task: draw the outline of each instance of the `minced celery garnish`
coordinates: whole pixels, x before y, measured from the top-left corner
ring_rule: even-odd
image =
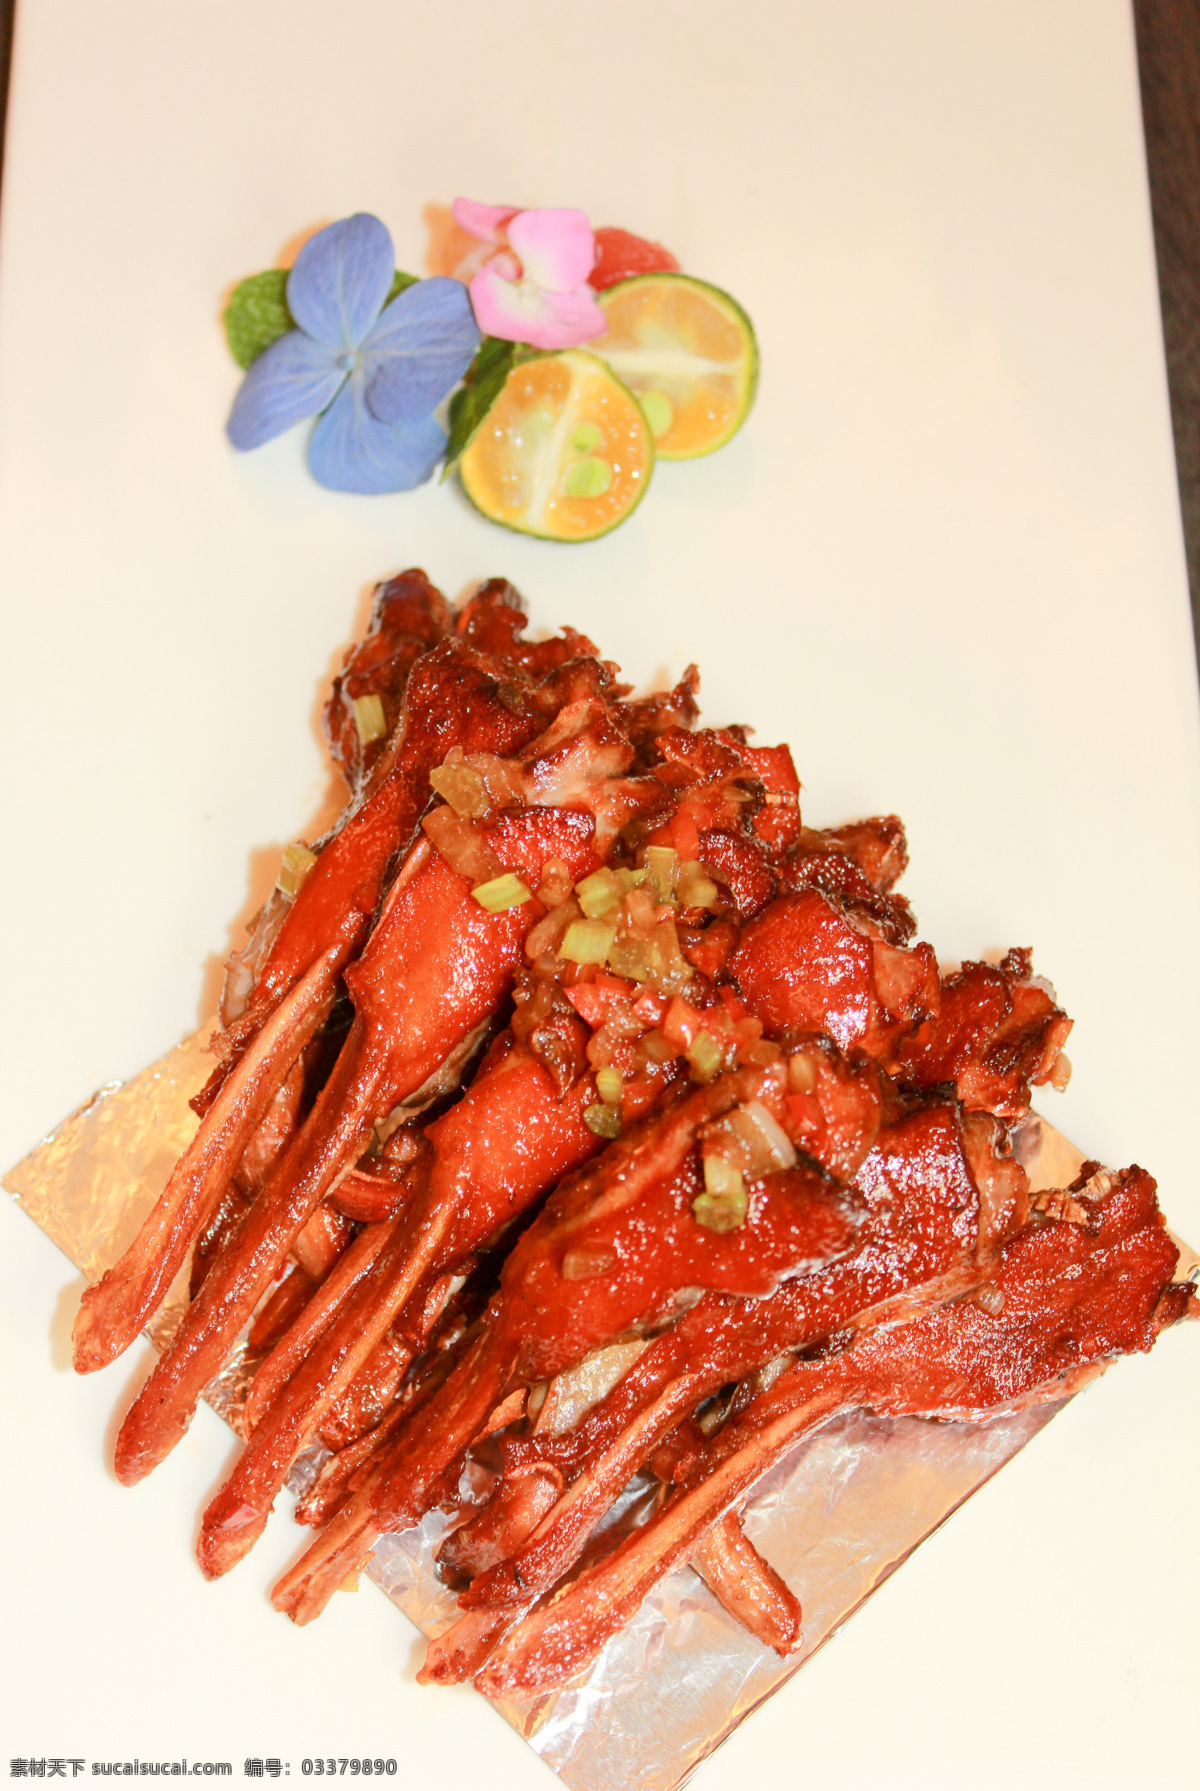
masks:
[[[624,1079],[620,1070],[612,1066],[604,1066],[596,1072],[596,1085],[602,1101],[611,1106],[619,1103],[623,1087]]]
[[[689,861],[681,867],[676,880],[676,893],[681,905],[708,909],[714,908],[718,901],[718,891],[715,884],[698,861]]]
[[[573,921],[568,927],[558,951],[558,956],[571,962],[582,964],[592,963],[604,964],[616,938],[616,926],[599,919]]]
[[[728,1232],[743,1226],[748,1212],[748,1199],[741,1171],[725,1159],[714,1154],[703,1157],[705,1192],[693,1201],[693,1212],[698,1224],[713,1232]]]
[[[491,912],[501,912],[523,904],[532,899],[532,891],[513,873],[504,873],[499,876],[474,887],[470,893],[480,905]]]
[[[700,1031],[686,1051],[686,1058],[699,1080],[706,1082],[711,1081],[721,1068],[722,1056],[721,1048],[712,1034],[706,1031]]]
[[[745,1222],[748,1209],[748,1197],[744,1191],[740,1193],[716,1194],[702,1194],[693,1201],[693,1212],[698,1224],[707,1230],[724,1233],[740,1228]]]
[[[640,886],[648,878],[645,870],[633,871],[626,869],[603,868],[583,879],[575,885],[575,893],[584,915],[589,918],[601,918],[612,914],[619,906],[630,889]]]
[[[594,1103],[585,1108],[583,1115],[585,1123],[596,1135],[613,1140],[620,1135],[622,1127],[621,1115],[618,1107],[605,1103]]]
[[[316,861],[316,856],[303,842],[297,842],[285,849],[282,855],[281,866],[276,885],[281,893],[293,900]]]
[[[382,699],[375,693],[354,699],[353,707],[355,723],[361,743],[364,747],[387,735],[387,720]]]

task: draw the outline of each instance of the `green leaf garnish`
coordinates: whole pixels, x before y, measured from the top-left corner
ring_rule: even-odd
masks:
[[[234,289],[224,315],[224,327],[230,351],[239,366],[245,370],[275,341],[296,327],[286,302],[286,292],[289,269],[272,268],[246,278]],[[418,276],[396,270],[384,306],[389,303],[408,287],[417,282]]]
[[[243,279],[234,290],[224,314],[224,327],[230,351],[239,366],[245,370],[276,340],[295,327],[286,302],[287,269],[272,268]]]
[[[442,479],[447,477],[500,394],[518,357],[519,344],[486,335],[465,377],[464,384],[452,398],[448,412],[449,435]]]

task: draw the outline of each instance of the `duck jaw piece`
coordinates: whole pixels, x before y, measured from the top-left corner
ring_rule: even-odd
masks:
[[[509,1556],[529,1536],[545,1513],[552,1508],[563,1490],[563,1475],[546,1464],[536,1463],[528,1471],[501,1479],[492,1497],[474,1517],[447,1536],[438,1553],[439,1572],[444,1576],[463,1584]]]
[[[539,1459],[559,1469],[570,1483],[526,1543],[507,1560],[477,1578],[460,1601],[464,1609],[527,1606],[577,1560],[593,1526],[629,1478],[703,1398],[786,1352],[805,1347],[874,1311],[877,1317],[893,1314],[906,1302],[929,1303],[977,1284],[999,1245],[1025,1219],[1024,1176],[1015,1162],[994,1158],[994,1123],[943,1106],[920,1111],[886,1129],[855,1182],[855,1193],[867,1208],[853,1248],[830,1265],[785,1281],[766,1299],[751,1301],[710,1295],[695,1304],[671,1330],[649,1344],[622,1381],[571,1430],[560,1437],[517,1439],[503,1445],[506,1469],[517,1470]]]
[[[412,1527],[440,1492],[447,1471],[481,1431],[508,1387],[555,1375],[635,1323],[670,1316],[682,1291],[692,1297],[707,1282],[744,1284],[761,1292],[780,1277],[852,1248],[855,1218],[816,1175],[770,1189],[760,1183],[756,1215],[762,1225],[746,1224],[746,1236],[706,1231],[695,1220],[690,1201],[703,1189],[695,1162],[698,1131],[746,1100],[781,1101],[783,1075],[775,1065],[728,1073],[706,1087],[682,1092],[562,1183],[510,1254],[480,1338],[432,1399],[399,1428],[367,1491],[351,1499],[334,1540],[322,1537],[277,1589],[276,1602],[291,1614],[315,1615],[343,1579],[352,1524],[366,1553],[379,1534]],[[620,1274],[577,1274],[577,1268],[623,1258]]]
[[[492,914],[473,899],[469,885],[423,842],[410,854],[366,950],[347,979],[357,1012],[351,1031],[315,1107],[186,1314],[175,1339],[135,1401],[117,1439],[115,1468],[122,1483],[133,1484],[151,1470],[184,1434],[202,1390],[222,1364],[237,1334],[284,1261],[297,1233],[342,1172],[363,1153],[373,1125],[418,1088],[499,1005],[512,984],[525,936],[542,911],[535,901]],[[543,863],[551,857],[563,860],[576,878],[595,867],[589,816],[547,809],[500,816],[486,831],[489,847],[504,864],[538,884]]]
[[[911,950],[890,943],[874,924],[813,887],[781,895],[744,928],[729,969],[750,1011],[762,1021],[770,1037],[795,1029],[827,1032],[844,1054],[857,1047],[889,1069],[901,1042],[939,1008],[940,992],[935,955],[926,943]]]
[[[729,1511],[706,1531],[690,1560],[692,1567],[702,1577],[727,1611],[758,1639],[784,1657],[799,1650],[803,1643],[801,1606],[798,1599],[745,1535],[738,1512]]]
[[[417,661],[406,689],[400,727],[389,746],[386,772],[372,794],[321,848],[258,974],[254,994],[244,1015],[229,1029],[228,1040],[236,1049],[318,952],[337,941],[345,964],[362,946],[376,911],[388,866],[397,851],[406,850],[430,797],[430,775],[456,746],[464,752],[513,753],[537,737],[591,667],[564,666],[537,683],[517,666],[481,653],[467,641],[451,637]]]
[[[379,1522],[375,1509],[380,1490],[398,1460],[404,1471],[408,1504],[419,1507],[417,1517],[444,1493],[446,1469],[469,1442],[483,1431],[498,1401],[497,1393],[510,1379],[517,1352],[509,1339],[486,1329],[473,1347],[429,1400],[419,1402],[401,1425],[387,1452],[369,1468],[305,1554],[279,1581],[272,1594],[273,1605],[301,1625],[317,1617],[348,1576],[362,1569],[379,1537],[390,1530],[409,1527],[408,1523]],[[395,1506],[395,1491],[388,1488],[388,1504]]]
[[[868,1309],[886,1310],[932,1284],[949,1292],[974,1285],[1000,1244],[1023,1223],[1027,1210],[1024,1174],[1013,1159],[996,1156],[996,1122],[962,1114],[952,1104],[932,1102],[885,1127],[852,1184],[852,1194],[865,1211],[852,1250],[824,1269],[786,1280],[764,1300],[753,1302],[708,1294],[684,1314],[673,1328],[651,1341],[623,1379],[571,1430],[558,1437],[516,1439],[505,1444],[506,1465],[517,1466],[536,1458],[551,1462],[569,1476],[587,1468],[590,1480],[598,1481],[608,1450],[623,1464],[623,1432],[657,1405],[668,1428],[702,1396],[769,1363],[783,1352],[804,1348],[854,1322]],[[658,1406],[673,1382],[678,1390]]]
[[[524,1695],[556,1688],[581,1670],[632,1615],[655,1582],[694,1550],[699,1540],[794,1442],[840,1411],[857,1409],[981,1422],[994,1415],[1065,1397],[1123,1352],[1149,1349],[1163,1328],[1186,1314],[1191,1290],[1170,1283],[1179,1257],[1158,1212],[1153,1181],[1136,1168],[1113,1178],[1091,1199],[1082,1180],[1075,1188],[1075,1221],[1034,1219],[1001,1249],[989,1276],[973,1296],[935,1305],[906,1322],[866,1330],[842,1353],[796,1364],[720,1432],[689,1485],[640,1531],[636,1531],[567,1589],[510,1628],[474,1681],[489,1697]]]
[[[329,950],[284,998],[225,1082],[210,1113],[174,1169],[166,1188],[120,1261],[85,1293],[74,1326],[74,1365],[77,1372],[91,1372],[113,1362],[143,1330],[181,1268],[190,1247],[267,1112],[284,1077],[325,1018],[332,1003],[332,981],[336,952]]]
[[[474,1371],[482,1374],[487,1412],[505,1391],[499,1367],[519,1382],[548,1380],[636,1325],[663,1321],[671,1316],[682,1293],[692,1298],[705,1285],[736,1285],[745,1292],[764,1292],[786,1273],[797,1273],[851,1250],[855,1232],[855,1214],[835,1198],[821,1178],[792,1171],[759,1182],[751,1217],[737,1231],[717,1232],[699,1225],[691,1204],[703,1189],[697,1165],[698,1131],[744,1102],[779,1097],[780,1074],[773,1067],[729,1072],[706,1087],[683,1092],[607,1149],[600,1158],[564,1181],[509,1255],[481,1342],[443,1389],[445,1401],[464,1411],[462,1391]],[[380,1531],[408,1528],[425,1510],[427,1492],[473,1438],[441,1417],[436,1401],[423,1422],[401,1434],[373,1503],[373,1516]]]
[[[434,1161],[420,1192],[319,1335],[306,1311],[299,1322],[295,1342],[284,1339],[282,1365],[258,1399],[258,1379],[253,1387],[254,1431],[234,1470],[205,1512],[197,1549],[206,1576],[215,1578],[241,1559],[260,1534],[293,1460],[352,1382],[392,1324],[432,1277],[482,1244],[599,1147],[600,1141],[582,1119],[593,1092],[585,1079],[562,1101],[547,1072],[524,1050],[495,1053],[460,1103],[427,1130]],[[352,1249],[362,1250],[365,1232]]]
[[[310,1351],[337,1320],[371,1272],[403,1221],[398,1218],[365,1227],[272,1349],[255,1374],[242,1412],[243,1422],[247,1435],[253,1437],[282,1390],[298,1371]]]
[[[925,1088],[952,1081],[963,1105],[1016,1120],[1029,1112],[1030,1084],[1066,1087],[1070,1067],[1062,1053],[1073,1023],[1056,1004],[1051,986],[1033,975],[1029,951],[1011,951],[999,965],[970,962],[942,982],[939,1011],[900,1047],[898,1073],[907,1086]]]
[[[705,1224],[695,1203],[705,1191],[701,1154],[710,1130],[736,1109],[758,1105],[771,1114],[781,1112],[786,1078],[781,1062],[726,1072],[705,1086],[681,1088],[586,1167],[564,1181],[509,1255],[502,1272],[499,1296],[505,1327],[521,1338],[520,1374],[529,1381],[550,1380],[600,1347],[630,1332],[667,1323],[708,1288],[747,1296],[767,1294],[788,1276],[809,1273],[846,1254],[854,1244],[857,1216],[854,1206],[821,1176],[795,1165],[750,1182],[745,1220],[723,1231]]]
[[[257,970],[252,996],[220,1041],[225,1059],[203,1094],[201,1127],[157,1205],[123,1259],[86,1295],[76,1328],[76,1368],[84,1373],[109,1364],[138,1336],[170,1285],[207,1214],[219,1200],[287,1074],[327,1016],[343,969],[363,943],[375,914],[388,864],[398,849],[406,848],[430,795],[429,774],[453,745],[472,751],[513,752],[534,739],[561,705],[561,694],[608,677],[601,667],[569,669],[582,637],[537,644],[522,655],[517,639],[524,617],[504,604],[516,627],[500,638],[521,661],[484,655],[468,636],[450,639],[409,661],[410,645],[436,641],[445,630],[444,599],[415,572],[399,581],[408,645],[399,655],[403,694],[398,726],[374,768],[369,789],[325,843]],[[481,613],[494,598],[477,600]]]
[[[345,655],[322,716],[323,730],[333,759],[338,765],[355,802],[369,790],[374,775],[401,720],[405,690],[415,662],[450,632],[455,618],[449,602],[420,569],[411,569],[375,587],[367,632]],[[381,738],[364,742],[356,719],[355,702],[374,695],[383,707],[385,732]]]

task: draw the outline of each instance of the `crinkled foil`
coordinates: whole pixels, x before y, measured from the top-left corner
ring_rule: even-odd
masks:
[[[731,1619],[695,1573],[685,1567],[666,1577],[584,1677],[557,1694],[499,1704],[503,1716],[573,1791],[674,1791],[750,1712],[796,1671],[937,1527],[1054,1416],[1061,1402],[981,1425],[846,1416],[804,1441],[761,1480],[744,1516],[747,1533],[803,1602],[805,1643],[801,1651],[784,1662]],[[198,1123],[186,1104],[211,1071],[206,1027],[135,1079],[105,1087],[4,1178],[7,1189],[73,1262],[93,1281],[117,1260],[155,1200]],[[427,1637],[445,1631],[457,1615],[454,1600],[434,1572],[433,1549],[452,1521],[436,1510],[415,1531],[380,1539],[368,1574]],[[1022,1130],[1017,1147],[1035,1188],[1062,1187],[1075,1177],[1083,1155],[1036,1116]],[[205,1395],[236,1429],[252,1363],[242,1343]],[[174,1332],[187,1296],[182,1275],[149,1333],[160,1346]],[[322,1454],[312,1450],[295,1465],[288,1484],[298,1493],[310,1483]],[[624,1496],[628,1518],[652,1500],[636,1481]],[[1182,1273],[1198,1260],[1185,1248]]]

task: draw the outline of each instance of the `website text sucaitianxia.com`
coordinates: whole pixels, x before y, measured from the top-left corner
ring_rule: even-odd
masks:
[[[68,1756],[10,1758],[9,1773],[10,1778],[75,1778],[81,1776],[203,1776],[265,1779],[292,1775],[292,1762],[276,1757],[248,1757],[239,1762],[220,1761],[158,1760],[107,1761]],[[372,1757],[328,1756],[301,1758],[300,1773],[305,1776],[394,1776],[398,1770],[396,1758]]]

